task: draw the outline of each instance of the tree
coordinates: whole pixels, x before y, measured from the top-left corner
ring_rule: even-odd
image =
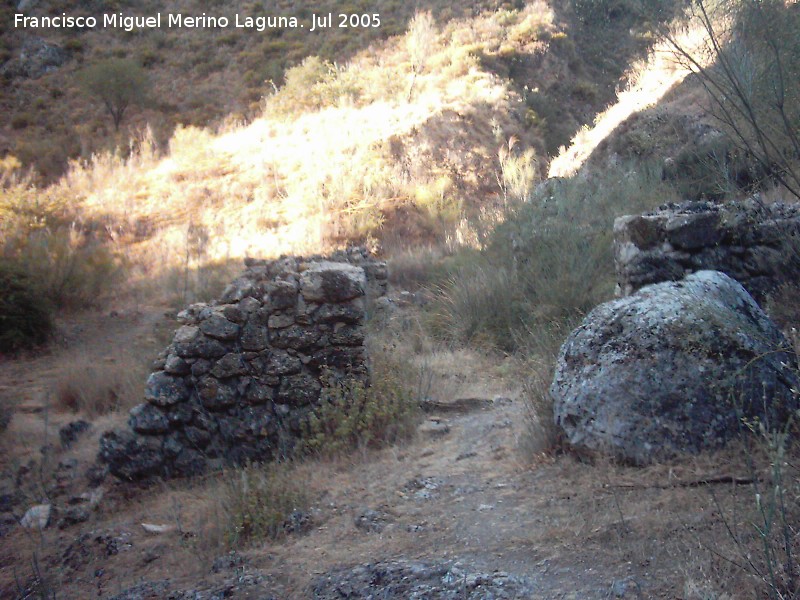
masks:
[[[667,36],[682,62],[690,67],[707,93],[710,114],[718,120],[735,145],[753,159],[765,173],[784,186],[791,194],[800,200],[800,5],[779,0],[694,0],[690,10],[705,35],[705,41],[697,48],[690,48],[678,42],[675,36]]]
[[[147,75],[143,68],[134,61],[127,59],[110,59],[93,64],[82,71],[79,77],[82,86],[86,92],[100,99],[113,120],[117,132],[126,112],[131,105],[142,104],[146,100],[149,83]]]

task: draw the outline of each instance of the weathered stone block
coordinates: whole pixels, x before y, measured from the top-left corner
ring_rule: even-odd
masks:
[[[276,402],[287,404],[294,406],[304,406],[316,402],[319,398],[322,387],[319,381],[316,377],[302,373],[300,374],[287,376],[283,378],[277,395]]]
[[[321,335],[319,329],[312,326],[306,326],[294,325],[283,329],[271,332],[271,342],[274,347],[284,349],[288,349],[301,350],[309,348],[315,345],[319,342]]]
[[[239,332],[239,326],[233,323],[220,314],[214,314],[200,323],[200,330],[206,335],[213,338],[221,340],[232,340],[236,338]]]
[[[248,368],[241,354],[237,353],[228,353],[218,360],[209,373],[219,379],[223,379],[246,374],[248,373]]]
[[[152,404],[148,403],[142,403],[133,408],[130,413],[129,422],[130,427],[138,433],[151,434],[167,433],[170,429],[170,421],[164,412]]]
[[[236,391],[234,387],[223,383],[213,377],[206,376],[199,381],[197,385],[197,390],[198,396],[204,407],[212,411],[218,411],[234,404],[236,400]]]
[[[346,301],[364,295],[366,287],[366,278],[363,269],[344,263],[321,262],[312,264],[301,274],[300,288],[306,301],[325,303],[336,303]]]
[[[188,399],[189,391],[182,379],[171,376],[162,371],[158,371],[151,374],[148,379],[145,388],[145,399],[149,402],[158,406],[170,406],[184,401]]]

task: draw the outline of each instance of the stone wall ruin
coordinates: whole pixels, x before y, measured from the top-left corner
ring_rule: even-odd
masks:
[[[192,476],[222,465],[267,460],[289,454],[302,430],[303,422],[318,403],[323,386],[332,377],[368,380],[368,359],[364,345],[367,301],[386,292],[386,264],[370,259],[362,250],[349,250],[328,258],[301,259],[286,257],[272,261],[246,261],[247,271],[227,288],[220,299],[212,304],[194,304],[177,315],[181,326],[156,364],[146,383],[145,401],[131,410],[128,429],[108,432],[101,438],[99,458],[121,479],[140,479],[153,476]]]
[[[797,281],[800,271],[800,204],[775,203],[767,204],[754,198],[746,201],[718,204],[707,202],[690,202],[666,205],[650,213],[620,217],[614,223],[614,252],[619,295],[627,296],[646,285],[668,281],[676,281],[691,273],[703,270],[721,271],[740,282],[758,302],[763,302],[769,294],[784,283]]]

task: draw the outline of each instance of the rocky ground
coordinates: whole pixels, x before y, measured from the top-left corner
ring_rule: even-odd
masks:
[[[62,359],[77,352],[103,355],[122,345],[155,355],[170,324],[160,308],[132,315],[95,315],[64,326],[64,341],[51,354],[0,364],[5,412],[14,412],[2,436],[3,460],[0,580],[1,597],[114,598],[118,599],[187,598],[687,598],[752,596],[752,578],[719,557],[737,558],[737,548],[726,532],[726,524],[752,537],[752,528],[738,529],[754,510],[753,495],[736,450],[637,469],[613,464],[582,462],[569,454],[535,457],[521,453],[519,441],[528,424],[519,391],[520,372],[506,359],[469,352],[431,356],[437,387],[415,438],[406,445],[329,461],[312,461],[296,467],[311,497],[311,509],[297,517],[298,527],[283,538],[229,551],[222,542],[224,524],[214,509],[217,485],[212,478],[140,487],[103,477],[91,468],[101,430],[125,416],[100,417],[72,443],[62,443],[57,432],[81,416],[48,407]],[[54,503],[48,527],[40,532],[17,525],[25,510],[47,498]]]

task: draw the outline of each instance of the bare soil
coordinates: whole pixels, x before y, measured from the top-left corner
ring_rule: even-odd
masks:
[[[2,410],[14,413],[7,429],[0,434],[2,475],[0,516],[0,597],[117,598],[312,598],[315,582],[335,571],[363,564],[407,560],[461,565],[462,569],[486,573],[505,572],[533,583],[533,598],[757,598],[756,579],[730,562],[744,563],[728,527],[748,545],[758,541],[748,521],[756,518],[752,486],[741,482],[764,473],[745,469],[741,448],[643,469],[598,461],[584,462],[569,454],[532,457],[521,454],[518,441],[527,426],[525,404],[519,396],[519,373],[497,358],[464,351],[447,361],[434,356],[429,363],[439,370],[434,411],[426,414],[415,438],[403,446],[358,453],[344,459],[305,462],[294,470],[312,497],[310,530],[229,553],[223,543],[226,523],[218,508],[219,476],[139,487],[107,478],[101,485],[102,498],[84,523],[61,523],[76,496],[92,490],[85,474],[93,462],[101,430],[125,422],[124,410],[95,420],[91,431],[66,450],[59,445],[57,428],[81,416],[54,410],[51,393],[63,359],[80,351],[101,360],[123,347],[149,362],[163,343],[163,332],[173,326],[160,307],[136,313],[80,315],[62,326],[62,339],[50,353],[0,363]],[[15,524],[29,506],[49,499],[57,509],[48,528],[34,533]],[[164,533],[146,532],[142,523],[164,526]]]

